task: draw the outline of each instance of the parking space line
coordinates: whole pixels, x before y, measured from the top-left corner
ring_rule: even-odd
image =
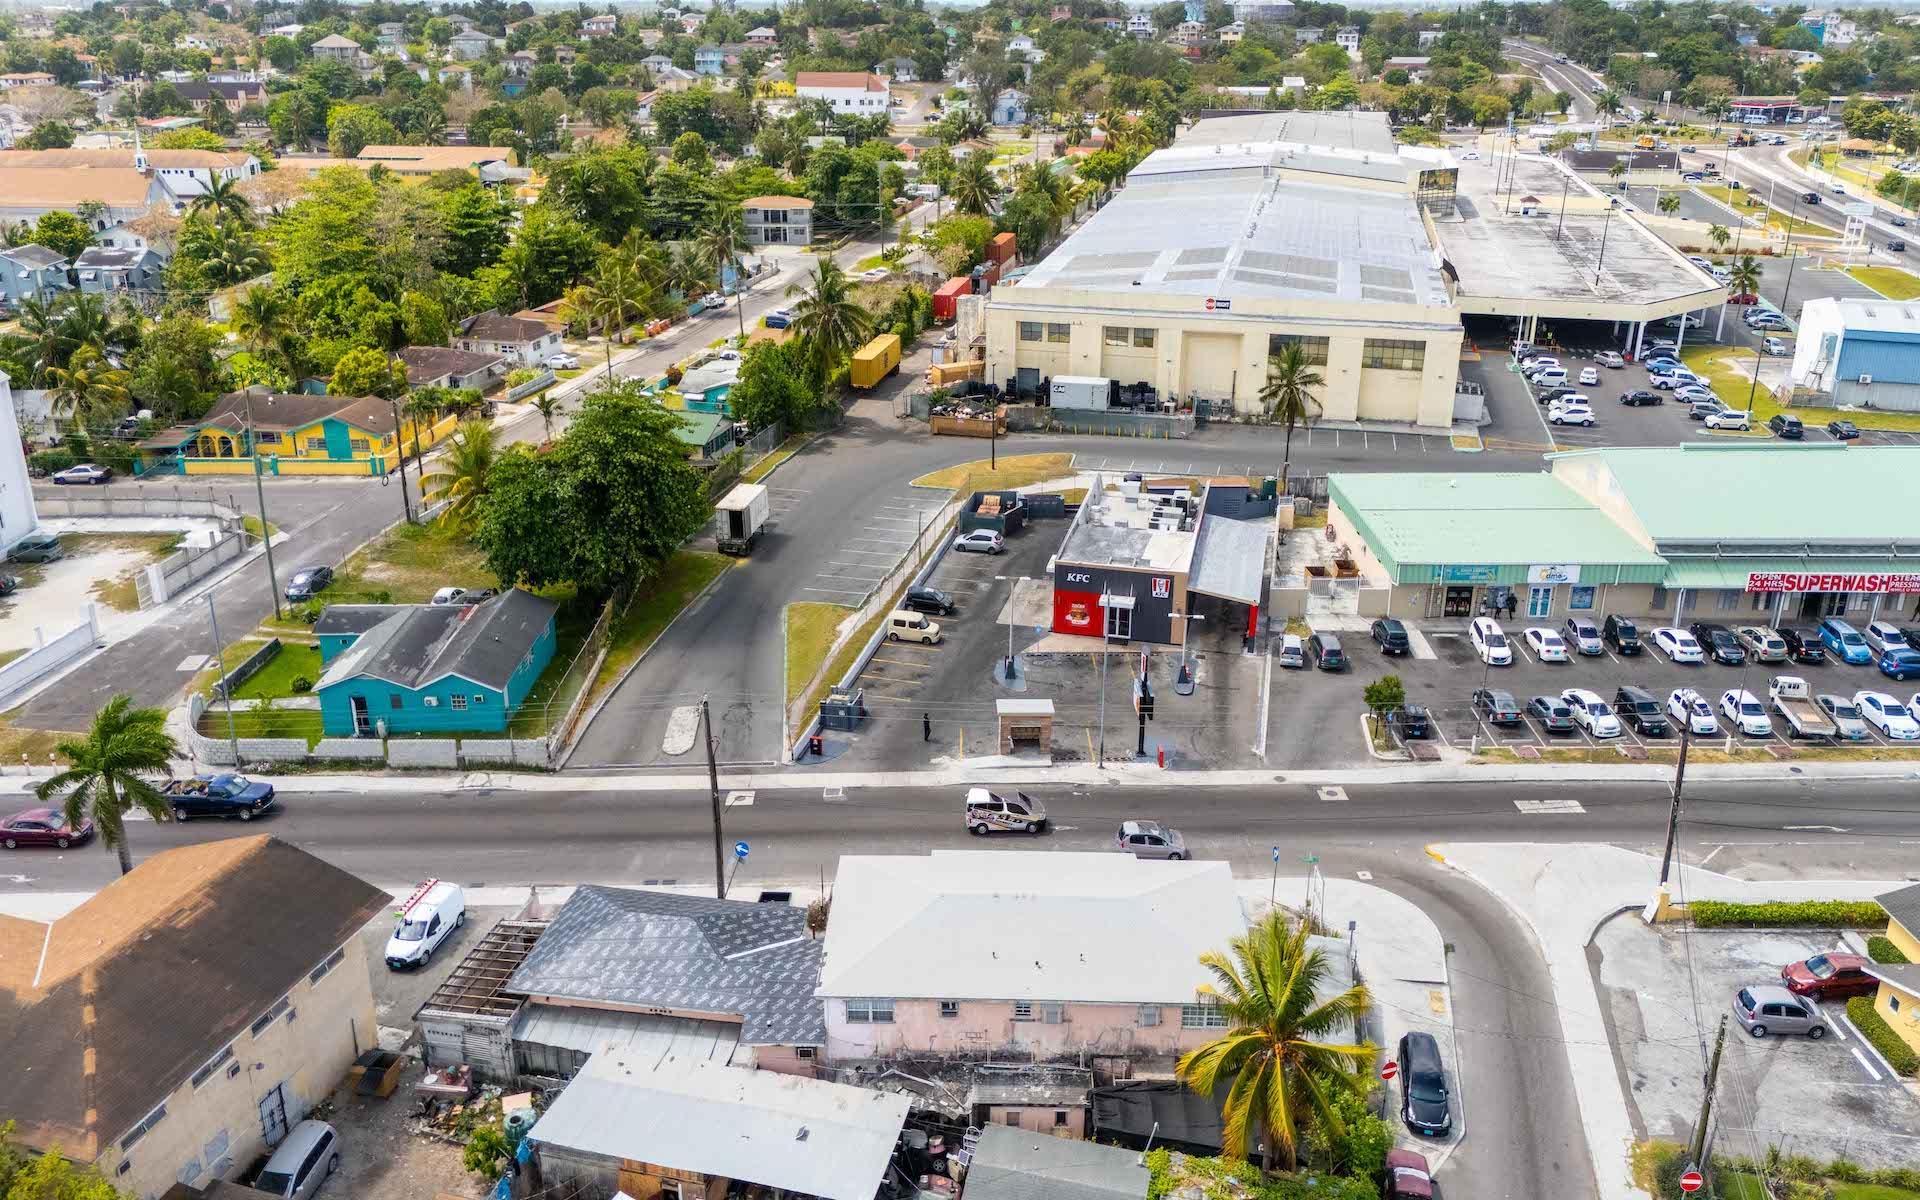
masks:
[[[1879,1071],[1870,1064],[1858,1046],[1851,1046],[1850,1049],[1853,1057],[1875,1082],[1881,1081],[1882,1077]]]
[[[808,592],[817,592],[826,594],[863,596],[867,593],[863,590],[822,588],[808,587],[800,590]]]

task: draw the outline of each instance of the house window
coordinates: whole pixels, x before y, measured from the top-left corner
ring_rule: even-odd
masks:
[[[1216,1004],[1212,1003],[1182,1004],[1182,1027],[1186,1029],[1226,1028],[1228,1024],[1226,1013]]]
[[[1068,1124],[1068,1112],[1065,1110],[1055,1110],[1054,1117],[1054,1126],[1057,1128],[1065,1128]]]
[[[1591,610],[1594,606],[1596,588],[1592,586],[1574,586],[1570,589],[1569,610]]]
[[[1155,1005],[1142,1004],[1137,1007],[1137,1024],[1141,1027],[1157,1027],[1161,1020],[1161,1010],[1159,1006]]]
[[[255,434],[257,442],[261,445],[279,445],[281,441],[281,434],[277,432],[261,431]]]
[[[795,1053],[797,1060],[806,1061],[814,1060],[817,1056],[817,1048],[809,1046],[796,1047]]]
[[[1720,589],[1716,596],[1716,611],[1730,611],[1737,608],[1742,592],[1729,589]]]
[[[328,958],[311,971],[308,977],[310,985],[316,983],[344,960],[344,947],[335,950]]]
[[[467,696],[463,694],[453,694],[450,698],[451,707],[455,711],[464,711],[467,707]]]
[[[371,449],[370,439],[357,437],[351,438],[349,442],[351,451],[355,453],[369,453]]]
[[[939,1003],[939,1017],[947,1019],[955,1019],[959,1016],[960,1002],[942,999]]]
[[[846,1020],[850,1023],[892,1024],[894,1020],[894,1003],[892,999],[850,999],[845,1001]]]
[[[160,1121],[167,1115],[164,1103],[150,1112],[125,1135],[119,1143],[121,1151],[125,1152],[138,1142]]]
[[[1012,1007],[1012,1019],[1016,1021],[1031,1021],[1033,1017],[1033,1005],[1027,1001],[1015,1001]]]
[[[1889,993],[1888,998],[1889,1007],[1890,1011],[1897,1012],[1901,1010],[1901,1003],[1900,998],[1896,995]]]
[[[1270,358],[1278,356],[1288,345],[1297,345],[1302,349],[1307,365],[1324,366],[1328,363],[1330,339],[1325,337],[1297,336],[1276,334],[1269,336],[1268,354]]]
[[[658,1193],[659,1200],[684,1200],[681,1185],[678,1181],[670,1180],[659,1180],[660,1191]]]
[[[1409,371],[1418,371],[1424,368],[1424,343],[1416,341],[1393,339],[1377,339],[1369,338],[1364,341],[1362,366],[1370,368]]]
[[[310,452],[324,452],[326,449],[326,440],[324,436],[309,436],[306,440],[306,449]]]
[[[1038,342],[1042,340],[1042,325],[1038,322],[1031,322],[1021,321],[1019,325],[1019,340],[1023,342]]]
[[[401,695],[397,693],[392,693],[389,698],[390,702],[390,709],[395,710],[400,710],[403,706],[403,699]]]
[[[1064,1022],[1064,1004],[1056,1002],[1047,1002],[1040,1005],[1041,1017],[1044,1024],[1060,1024]]]
[[[232,1047],[224,1048],[194,1073],[191,1078],[191,1086],[196,1089],[205,1085],[225,1063],[233,1058]]]
[[[279,1001],[255,1021],[250,1027],[249,1033],[255,1037],[259,1036],[280,1016],[290,1008],[290,999],[284,995]]]
[[[1020,1110],[1008,1110],[1005,1114],[1005,1125],[1012,1127],[1019,1127],[1022,1114]]]
[[[1105,345],[1112,347],[1128,347],[1131,342],[1131,329],[1124,327],[1115,327],[1109,326],[1103,328],[1103,341]]]
[[[1133,333],[1133,347],[1150,349],[1155,346],[1157,330],[1150,328],[1134,328]]]
[[[1050,343],[1059,344],[1068,344],[1071,339],[1071,324],[1055,323],[1048,323],[1046,328],[1047,332],[1046,340]]]

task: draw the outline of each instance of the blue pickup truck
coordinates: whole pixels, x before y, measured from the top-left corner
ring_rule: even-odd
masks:
[[[183,822],[195,816],[215,816],[249,821],[263,814],[277,802],[273,785],[232,774],[196,775],[192,779],[171,781],[161,790],[172,809],[174,820]]]

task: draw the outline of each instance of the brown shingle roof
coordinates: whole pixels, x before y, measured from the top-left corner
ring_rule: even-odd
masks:
[[[131,168],[97,168],[81,166],[28,166],[7,171],[0,189],[0,208],[48,206],[66,208],[91,200],[119,208],[145,207],[152,185],[151,179]]]
[[[814,201],[802,197],[780,196],[761,196],[741,201],[742,208],[769,209],[813,209]]]
[[[539,321],[507,316],[494,312],[486,312],[471,318],[462,329],[462,336],[479,340],[506,342],[532,342],[548,336],[551,331],[545,324]]]
[[[133,169],[136,151],[130,148],[24,150],[0,151],[0,169],[27,167],[80,167]],[[250,155],[243,151],[222,152],[192,149],[146,149],[144,153],[151,166],[157,168],[188,168],[205,169],[244,166]]]
[[[201,420],[201,424],[237,430],[245,426],[250,416],[256,430],[283,431],[295,429],[332,417],[370,432],[388,434],[395,430],[389,401],[373,397],[351,397],[294,393],[270,393],[263,390],[231,393],[221,397]]]
[[[409,384],[415,385],[449,375],[466,375],[485,367],[502,362],[502,356],[496,353],[464,351],[446,347],[406,347],[398,352],[398,356],[406,365]]]
[[[885,92],[889,90],[887,82],[869,72],[800,72],[795,77],[795,87],[850,88],[861,88],[869,92]]]
[[[0,1060],[7,1063],[5,1106],[23,1144],[40,1149],[58,1145],[80,1161],[91,1162],[206,1061],[392,902],[387,894],[305,852],[267,835],[223,840],[161,852],[51,924],[0,917]]]

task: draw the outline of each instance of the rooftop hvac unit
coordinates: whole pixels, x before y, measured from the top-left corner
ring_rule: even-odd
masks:
[[[1872,384],[1872,375],[1864,373],[1858,376],[1857,383],[1864,385]]]

